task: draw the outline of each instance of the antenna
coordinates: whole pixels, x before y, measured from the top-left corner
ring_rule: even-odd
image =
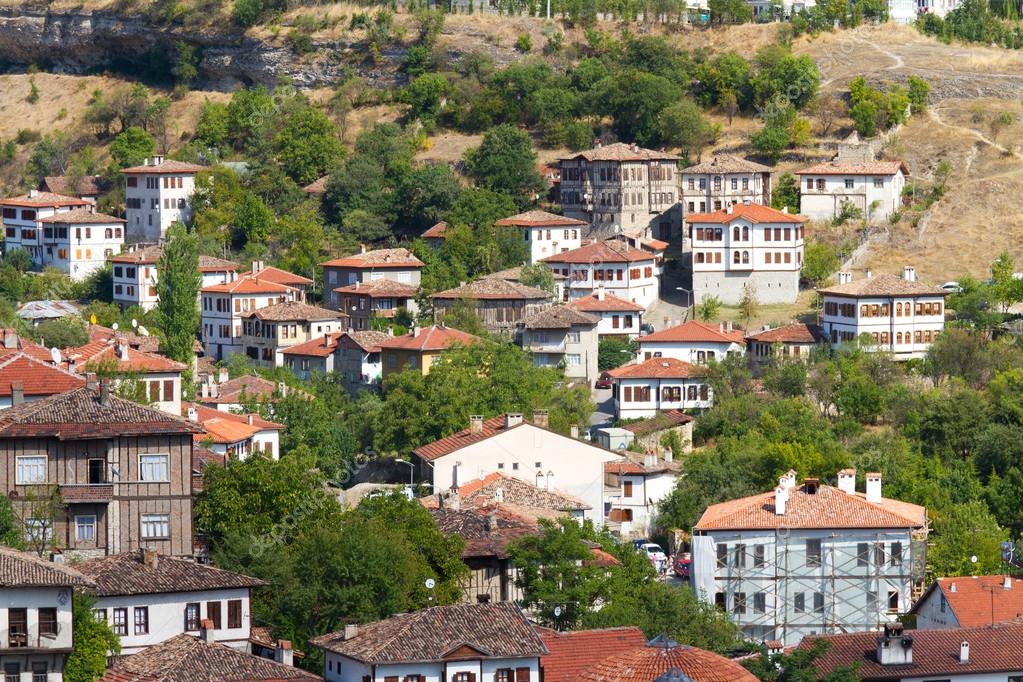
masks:
[[[149,332],[148,331],[145,327],[140,325],[138,329],[139,334],[145,337],[149,336]]]
[[[119,323],[115,322],[111,325],[111,328],[113,331],[117,331],[119,327]]]
[[[436,581],[432,578],[427,578],[424,583],[426,588],[431,591],[428,597],[428,601],[432,602],[434,598],[432,591],[436,585]]]
[[[137,319],[133,318],[131,321],[131,325],[133,328],[137,328],[138,327],[138,323]]]
[[[59,349],[55,347],[50,349],[51,359],[55,365],[60,365],[62,362],[62,357],[61,353]]]

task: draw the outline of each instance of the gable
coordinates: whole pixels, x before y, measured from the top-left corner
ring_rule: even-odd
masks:
[[[533,454],[540,453],[545,457],[557,456],[558,461],[563,464],[569,460],[581,463],[599,463],[621,459],[618,454],[582,440],[577,440],[534,425],[525,421],[511,429],[503,430],[488,438],[471,443],[438,457],[435,462],[448,458],[461,461],[468,467],[474,457],[483,458],[500,457],[511,462],[509,453],[532,453],[518,459],[531,465]],[[522,469],[532,475],[532,469]]]
[[[481,658],[490,657],[489,653],[481,650],[465,643],[457,646],[453,649],[449,651],[442,656],[443,660],[449,661]]]

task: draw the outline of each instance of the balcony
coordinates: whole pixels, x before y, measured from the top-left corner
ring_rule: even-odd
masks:
[[[532,352],[551,353],[562,353],[566,351],[566,339],[562,339],[558,341],[529,341],[526,346],[528,350]]]
[[[30,629],[20,625],[14,625],[0,632],[0,645],[6,649],[47,650],[69,650],[72,646],[70,631],[65,633],[65,629],[59,624],[51,624],[48,631],[42,633],[38,627]]]
[[[107,503],[112,501],[113,493],[113,487],[112,483],[101,483],[97,484],[86,484],[60,485],[60,491],[63,502],[70,504],[80,504]]]

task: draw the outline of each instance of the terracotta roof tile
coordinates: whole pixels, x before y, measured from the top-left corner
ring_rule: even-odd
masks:
[[[819,343],[825,340],[824,332],[819,326],[802,323],[793,323],[747,335],[745,339],[767,343]]]
[[[549,301],[554,297],[551,293],[537,288],[524,285],[517,282],[496,278],[482,278],[459,287],[435,293],[431,298],[438,299],[504,300],[532,300]]]
[[[642,631],[635,627],[621,627],[570,632],[561,632],[537,626],[536,628],[548,649],[549,654],[541,658],[544,682],[577,682],[579,673],[594,662],[610,655],[623,653],[646,645],[646,639]]]
[[[266,321],[316,321],[339,320],[343,317],[340,312],[296,301],[286,301],[261,308],[242,316]]]
[[[772,170],[768,167],[731,154],[718,154],[713,156],[710,161],[697,164],[684,168],[681,173],[688,174],[703,174],[748,173],[764,173]]]
[[[146,564],[141,551],[111,555],[99,558],[80,561],[73,566],[91,579],[96,586],[88,591],[98,596],[138,595],[253,587],[269,584],[262,580],[183,559],[169,556],[159,556],[155,566]]]
[[[313,280],[297,274],[278,268],[271,266],[264,266],[258,272],[252,273],[246,273],[245,276],[284,285],[291,287],[299,287],[313,284]]]
[[[599,299],[597,291],[587,296],[571,301],[565,306],[586,312],[641,312],[645,310],[643,306],[623,299],[609,292],[605,292],[603,296],[603,300]]]
[[[736,204],[729,210],[724,209],[709,213],[696,213],[686,216],[686,222],[690,224],[729,224],[737,220],[743,219],[752,223],[793,224],[808,222],[808,218],[802,215],[792,214],[766,206],[758,204]]]
[[[552,263],[570,263],[579,264],[602,263],[623,263],[649,261],[654,261],[656,256],[646,251],[620,243],[602,242],[596,242],[578,248],[556,254],[543,259],[543,262]]]
[[[421,234],[421,238],[428,239],[428,238],[439,239],[446,238],[446,231],[449,227],[447,223],[442,220]]]
[[[336,350],[339,338],[345,334],[343,331],[330,334],[325,334],[312,339],[304,343],[286,348],[281,352],[285,355],[319,357],[328,357]]]
[[[699,342],[722,343],[744,343],[744,334],[742,330],[736,328],[731,331],[719,324],[713,324],[694,320],[690,320],[680,325],[659,331],[637,339],[641,345],[649,343]]]
[[[287,680],[317,681],[323,678],[295,667],[252,655],[215,642],[208,643],[187,634],[181,634],[150,647],[139,653],[117,659],[108,669],[98,682],[213,682],[283,682]]]
[[[243,295],[248,294],[285,294],[293,292],[293,288],[282,284],[251,276],[243,276],[233,281],[201,288],[201,293],[219,293]]]
[[[96,175],[86,175],[78,178],[75,187],[69,187],[72,178],[68,176],[48,176],[44,178],[43,186],[39,188],[52,193],[74,196],[93,196],[101,194],[106,188],[106,183],[102,176]]]
[[[517,605],[508,602],[493,604],[468,604],[433,607],[360,626],[355,636],[345,640],[343,633],[332,633],[311,639],[311,645],[367,663],[378,664],[411,661],[438,661],[460,646],[468,646],[493,658],[537,657],[547,654],[547,649]]]
[[[132,349],[145,353],[160,353],[160,337],[153,335],[143,336],[132,331],[116,330],[99,325],[89,324],[87,329],[90,343],[100,342],[111,343],[118,340],[128,344]]]
[[[908,165],[901,161],[840,162],[831,161],[818,164],[796,172],[800,175],[893,175],[900,170],[908,177],[909,173]]]
[[[944,296],[950,293],[937,287],[914,281],[910,281],[896,275],[887,273],[869,278],[856,279],[846,283],[819,289],[818,293],[855,297],[890,296],[915,296],[919,295]]]
[[[606,473],[640,474],[644,475],[666,473],[676,473],[683,469],[682,462],[678,460],[667,461],[659,455],[648,464],[645,453],[626,450],[621,452],[622,459],[616,462],[605,462],[604,469]]]
[[[486,440],[507,430],[505,416],[502,415],[483,421],[482,428],[479,432],[473,432],[469,429],[465,429],[456,433],[419,447],[413,452],[420,458],[431,461],[469,445]]]
[[[844,528],[910,528],[923,527],[926,523],[925,507],[886,498],[877,503],[868,502],[863,493],[849,494],[829,485],[819,485],[816,493],[809,493],[804,485],[790,490],[784,515],[775,514],[775,491],[764,493],[709,506],[695,526],[695,530],[740,530],[786,528],[808,528],[821,529]]]
[[[414,298],[417,293],[417,288],[413,285],[386,279],[382,279],[369,282],[359,282],[334,289],[334,292],[355,294],[375,298],[389,298],[393,297],[406,298]]]
[[[495,221],[495,225],[500,226],[531,227],[570,227],[587,226],[587,222],[538,210],[532,210]]]
[[[931,679],[936,678],[981,679],[984,674],[1001,673],[1004,679],[1006,672],[1023,671],[1023,623],[1003,623],[985,627],[914,630],[905,630],[904,634],[912,638],[913,664],[898,666],[882,666],[876,659],[878,632],[871,632],[805,637],[797,648],[808,649],[819,639],[824,639],[831,643],[831,648],[814,662],[820,674],[859,662],[858,679],[878,682],[896,679]],[[958,662],[963,641],[970,643],[969,659],[967,663]]]
[[[509,547],[513,541],[525,536],[539,534],[539,526],[534,522],[499,505],[486,507],[462,509],[434,508],[430,509],[431,516],[440,531],[449,535],[458,535],[464,539],[462,558],[479,558],[488,557],[507,558]]]
[[[682,379],[705,375],[706,369],[677,359],[664,357],[659,358],[653,357],[642,362],[625,365],[607,372],[612,378],[619,379],[671,378]]]
[[[23,207],[50,207],[57,208],[83,206],[81,207],[90,206],[89,202],[77,197],[58,194],[50,192],[39,191],[32,194],[25,194],[5,199],[0,199],[0,205]]]
[[[179,161],[168,159],[154,165],[144,165],[125,168],[120,171],[124,174],[184,174],[195,173],[207,169],[207,167]]]
[[[560,512],[586,510],[591,508],[587,502],[575,496],[556,490],[550,490],[538,487],[534,484],[499,472],[494,472],[481,479],[476,479],[459,488],[458,492],[463,506],[486,507],[495,504],[536,509],[546,509]]]
[[[322,267],[381,268],[420,268],[425,265],[412,252],[404,247],[373,250],[321,263]]]
[[[161,355],[134,350],[127,342],[119,349],[117,344],[109,341],[96,341],[79,347],[64,349],[63,356],[65,363],[73,359],[77,367],[92,371],[101,363],[113,362],[117,371],[124,372],[155,373],[169,373],[186,371],[187,366]]]
[[[69,566],[55,563],[41,558],[30,552],[22,552],[0,545],[0,587],[7,588],[52,586],[57,587],[86,587],[92,585],[92,581],[86,576]]]
[[[661,152],[619,142],[600,146],[590,150],[582,152],[573,156],[562,158],[566,160],[580,158],[590,161],[620,161],[677,160],[681,158],[669,153]]]
[[[43,224],[52,224],[56,223],[65,224],[111,224],[126,223],[125,219],[119,218],[101,213],[94,212],[89,208],[82,208],[64,212],[60,212],[48,217],[40,219],[39,222]]]
[[[123,263],[139,265],[147,265],[156,264],[163,255],[163,247],[159,245],[152,245],[113,256],[108,259],[111,263]],[[199,271],[206,272],[236,271],[239,265],[235,262],[207,255],[200,254],[199,259]]]
[[[68,391],[85,385],[85,379],[23,352],[0,356],[0,397],[11,397],[13,384],[21,384],[24,396],[38,397],[52,395]]]
[[[380,348],[410,350],[421,352],[445,350],[455,345],[467,345],[480,341],[478,337],[456,329],[442,326],[431,326],[417,329],[419,333],[413,332],[400,336],[389,337],[388,339],[378,341]]]
[[[241,442],[247,440],[260,431],[269,430],[283,430],[286,426],[266,420],[256,414],[238,414],[222,411],[199,404],[186,402],[182,404],[182,413],[187,415],[190,409],[196,410],[196,422],[201,425],[205,433],[196,434],[194,438],[197,443],[209,441],[219,444],[229,444]]]
[[[384,332],[369,330],[363,331],[351,331],[345,332],[344,337],[338,341],[342,346],[347,347],[356,346],[367,352],[379,352],[381,343],[393,337]]]
[[[666,673],[675,672],[694,682],[756,682],[757,678],[738,663],[711,652],[685,645],[663,645],[656,640],[646,646],[611,655],[582,671],[577,679],[588,682],[658,682],[668,678]]]
[[[933,591],[940,591],[945,598],[960,627],[974,627],[1019,620],[1023,614],[1023,578],[1009,578],[1011,588],[1004,589],[1005,575],[989,575],[983,576],[940,578],[933,583],[927,594],[914,607],[914,611]]]

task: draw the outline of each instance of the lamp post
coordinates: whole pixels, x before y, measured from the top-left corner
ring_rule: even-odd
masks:
[[[676,287],[676,290],[685,292],[687,296],[687,301],[685,317],[683,321],[688,321],[688,319],[692,305],[692,291],[683,287]]]
[[[396,458],[395,461],[406,465],[410,467],[410,489],[414,487],[414,473],[415,465],[411,462],[407,460],[401,459]]]

